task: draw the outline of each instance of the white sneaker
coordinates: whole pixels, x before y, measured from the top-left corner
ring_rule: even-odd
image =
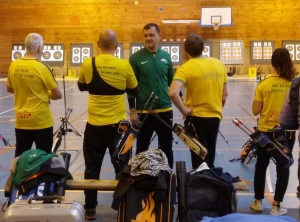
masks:
[[[203,162],[197,169],[196,171],[198,172],[204,170],[209,169],[209,168],[206,162]]]
[[[270,213],[272,215],[282,215],[287,214],[287,208],[281,205],[279,207],[274,205],[273,205],[271,210]]]
[[[262,212],[263,211],[262,202],[259,200],[254,200],[250,207],[253,211],[258,212]]]

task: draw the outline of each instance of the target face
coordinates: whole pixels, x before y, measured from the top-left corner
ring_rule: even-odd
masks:
[[[58,51],[57,50],[54,54],[54,58],[56,59],[60,59],[62,57],[62,53]]]
[[[77,62],[79,61],[79,57],[78,56],[74,56],[74,61]]]
[[[83,49],[83,54],[88,54],[89,52],[89,50],[87,49]]]
[[[49,51],[45,51],[43,54],[43,58],[45,59],[49,59],[51,56],[50,52]]]
[[[178,58],[178,56],[177,55],[173,55],[172,58],[172,60],[176,61]]]
[[[87,58],[89,57],[87,56],[85,56],[81,59],[83,59],[83,61]]]
[[[165,47],[163,47],[162,50],[166,52],[169,52],[169,48]]]
[[[289,46],[286,48],[290,51],[293,51],[293,46]]]
[[[206,53],[209,51],[208,47],[204,47],[203,52]]]
[[[18,59],[22,57],[22,54],[19,52],[15,52],[13,55],[14,59]]]
[[[135,52],[139,51],[139,48],[135,48],[137,47],[133,48],[133,52]]]
[[[79,54],[79,49],[74,49],[73,53],[75,54]]]
[[[178,52],[178,48],[173,48],[172,51],[173,53],[177,53]]]

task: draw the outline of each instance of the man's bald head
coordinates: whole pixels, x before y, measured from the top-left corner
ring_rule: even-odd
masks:
[[[98,43],[99,48],[106,50],[112,50],[116,48],[117,44],[117,37],[116,33],[112,30],[109,29],[105,30],[104,30],[100,33]]]

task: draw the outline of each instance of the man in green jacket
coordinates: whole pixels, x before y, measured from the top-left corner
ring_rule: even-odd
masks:
[[[137,79],[139,87],[139,93],[137,97],[132,97],[128,96],[130,111],[130,119],[133,124],[139,124],[139,120],[143,121],[144,118],[149,110],[149,106],[151,102],[145,107],[144,107],[149,97],[153,93],[153,98],[158,95],[158,99],[152,109],[156,113],[172,127],[173,117],[172,104],[168,94],[169,88],[173,78],[174,72],[170,54],[159,48],[160,34],[160,29],[158,25],[153,23],[149,23],[143,27],[143,34],[145,43],[145,47],[130,56],[129,61],[133,69]],[[160,149],[166,154],[170,168],[173,168],[173,159],[172,142],[173,138],[172,131],[157,118],[153,115],[149,115],[140,129],[140,131],[137,137],[137,147],[136,154],[145,151],[149,148],[151,138],[154,131],[155,131],[158,137],[159,145]]]

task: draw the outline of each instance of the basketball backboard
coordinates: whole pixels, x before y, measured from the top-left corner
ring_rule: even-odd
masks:
[[[232,7],[203,7],[201,8],[200,25],[202,27],[213,27],[214,24],[219,24],[219,26],[232,26]]]

